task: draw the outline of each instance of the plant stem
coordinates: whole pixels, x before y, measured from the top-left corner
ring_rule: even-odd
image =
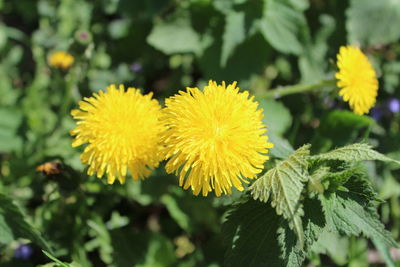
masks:
[[[279,98],[287,95],[306,92],[321,89],[325,87],[329,87],[334,88],[335,82],[337,82],[333,79],[325,79],[313,84],[305,84],[293,85],[281,87],[275,88],[277,89],[272,89],[260,94],[256,94],[258,98]]]
[[[60,109],[60,119],[69,114],[69,110],[72,103],[72,91],[76,85],[76,75],[77,77],[76,71],[75,69],[71,69],[71,73],[70,71],[69,76],[66,82],[66,89],[64,97],[63,102]]]

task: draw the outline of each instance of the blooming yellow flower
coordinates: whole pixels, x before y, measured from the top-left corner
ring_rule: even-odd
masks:
[[[378,88],[378,82],[376,77],[376,73],[368,59],[359,48],[352,46],[342,46],[337,57],[337,65],[339,70],[336,74],[336,78],[338,79],[337,86],[341,88],[338,95],[342,96],[344,101],[349,102],[349,104],[354,113],[361,115],[369,112],[370,109],[375,105]]]
[[[244,189],[242,182],[248,183],[247,178],[252,179],[262,171],[264,162],[269,158],[266,154],[273,145],[268,142],[268,138],[265,134],[266,128],[262,121],[263,113],[262,109],[258,109],[258,103],[254,101],[254,97],[250,97],[247,91],[239,93],[239,88],[236,87],[236,82],[226,87],[224,81],[221,86],[211,80],[203,92],[196,88],[187,88],[186,92],[181,91],[176,95],[166,99],[166,107],[163,112],[162,121],[167,128],[162,137],[165,151],[165,158],[169,159],[166,165],[166,172],[175,173],[180,176],[179,183],[185,189],[191,188],[196,196],[202,191],[203,197],[214,189],[217,196],[232,193],[232,186],[241,191]]]
[[[56,51],[50,55],[48,61],[50,66],[56,68],[62,69],[65,70],[69,68],[73,63],[74,61],[74,57],[71,55],[63,51]]]
[[[152,99],[152,93],[143,96],[138,89],[130,88],[125,91],[123,84],[118,88],[114,85],[110,85],[105,93],[101,91],[91,97],[79,102],[79,109],[71,111],[73,118],[77,120],[77,127],[70,132],[75,138],[72,145],[74,147],[87,144],[81,156],[82,163],[89,165],[88,174],[92,175],[96,173],[100,179],[106,172],[108,177],[108,183],[112,184],[117,177],[121,183],[125,183],[128,168],[134,180],[142,179],[149,175],[152,168],[157,167],[161,159],[159,136],[163,129],[159,120],[161,113],[161,108],[157,100]]]

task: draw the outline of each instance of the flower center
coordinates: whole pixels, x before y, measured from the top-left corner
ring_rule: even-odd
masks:
[[[223,136],[224,135],[226,131],[224,127],[219,126],[221,125],[216,125],[218,126],[214,127],[214,136],[215,138],[219,138]]]

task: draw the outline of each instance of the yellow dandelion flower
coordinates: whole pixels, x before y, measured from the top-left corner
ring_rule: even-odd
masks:
[[[120,183],[124,183],[129,169],[133,180],[143,179],[149,175],[152,168],[157,167],[161,159],[159,136],[163,129],[160,122],[161,108],[157,100],[152,99],[152,93],[143,96],[138,89],[130,88],[125,91],[123,84],[118,88],[114,85],[110,85],[105,92],[101,91],[91,97],[79,102],[79,109],[71,111],[73,118],[77,120],[77,127],[70,132],[75,138],[71,146],[75,147],[87,144],[81,156],[82,163],[89,165],[88,174],[93,175],[97,172],[97,177],[101,178],[105,172],[108,177],[108,183],[112,184],[118,177]]]
[[[166,100],[166,107],[163,112],[162,121],[167,128],[162,137],[165,151],[165,158],[169,159],[166,165],[166,172],[179,174],[179,184],[186,189],[191,188],[196,196],[202,191],[202,195],[205,196],[214,189],[217,196],[232,193],[232,186],[241,191],[244,189],[242,182],[249,183],[245,178],[253,179],[262,171],[264,162],[269,158],[266,154],[273,145],[268,142],[268,138],[265,134],[266,128],[262,121],[263,113],[262,109],[258,109],[258,103],[245,91],[240,93],[235,83],[225,86],[224,81],[221,86],[211,80],[203,92],[196,88],[187,88],[186,92],[182,91]]]
[[[74,61],[74,57],[71,55],[63,51],[56,51],[49,56],[48,62],[51,67],[57,68],[65,70],[69,68],[73,63]]]
[[[336,74],[336,78],[338,79],[337,86],[341,89],[338,95],[342,96],[344,101],[349,102],[349,104],[354,113],[361,115],[369,112],[370,109],[375,105],[378,89],[378,82],[376,77],[376,73],[367,57],[359,48],[352,46],[342,46],[337,57],[337,65],[339,70]]]

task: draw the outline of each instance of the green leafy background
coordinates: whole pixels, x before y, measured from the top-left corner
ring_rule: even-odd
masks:
[[[388,109],[390,99],[400,98],[400,63],[397,59],[400,49],[400,2],[393,0],[173,0],[93,0],[0,0],[0,266],[182,266],[298,266],[306,264],[317,266],[347,265],[352,266],[382,265],[397,266],[400,261],[397,243],[400,239],[400,153],[400,113]],[[166,174],[161,166],[147,180],[109,186],[106,181],[87,176],[79,158],[81,150],[72,148],[68,132],[75,126],[69,112],[81,98],[103,89],[111,83],[121,83],[153,93],[161,101],[188,86],[204,86],[209,79],[230,82],[237,81],[240,88],[254,94],[264,112],[269,138],[276,145],[270,152],[271,160],[266,163],[265,173],[243,193],[234,191],[232,195],[221,197],[196,197],[178,186],[176,177]],[[368,115],[359,116],[352,113],[334,90],[322,90],[275,99],[259,97],[272,88],[301,83],[306,84],[333,77],[336,68],[334,63],[339,47],[348,44],[359,45],[368,56],[378,73],[380,88],[376,106]],[[47,63],[48,55],[57,50],[69,51],[76,61],[68,71],[53,69]],[[57,175],[45,175],[35,170],[37,166],[48,161],[57,161],[62,171]],[[33,253],[26,259],[18,258],[15,253],[22,244],[28,244]]]

